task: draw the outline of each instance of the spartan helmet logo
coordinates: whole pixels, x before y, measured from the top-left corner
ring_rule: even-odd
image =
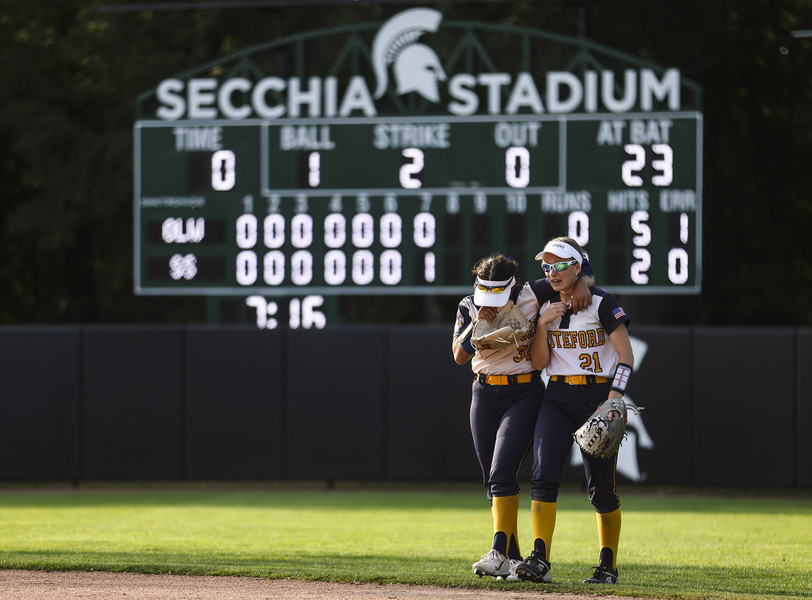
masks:
[[[377,80],[377,87],[374,95],[375,99],[380,98],[386,90],[388,83],[388,66],[394,63],[393,72],[397,86],[396,91],[399,95],[414,91],[418,93],[428,100],[435,103],[439,102],[438,81],[445,81],[447,77],[435,52],[429,46],[415,42],[423,33],[436,31],[442,18],[441,12],[432,9],[416,8],[401,12],[388,20],[379,30],[373,43],[372,52],[373,67]]]

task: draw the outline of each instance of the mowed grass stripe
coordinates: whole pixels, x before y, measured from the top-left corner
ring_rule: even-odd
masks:
[[[471,563],[489,549],[492,530],[489,505],[480,491],[404,491],[352,489],[298,492],[258,491],[0,491],[0,568],[101,570],[164,573],[234,575],[285,578],[532,589],[534,584],[497,582],[488,578],[479,579],[470,572]],[[720,495],[696,496],[639,492],[622,494],[623,524],[619,565],[621,576],[620,585],[600,591],[619,595],[667,598],[812,598],[812,500],[800,494],[790,498]],[[540,588],[560,592],[583,592],[587,587],[580,583],[597,561],[597,531],[595,514],[583,493],[566,491],[560,499],[552,557],[554,583]],[[523,550],[530,551],[529,493],[522,496],[519,526]]]

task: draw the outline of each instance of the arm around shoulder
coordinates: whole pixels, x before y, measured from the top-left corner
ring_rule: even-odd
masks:
[[[594,287],[595,279],[592,275],[580,275],[576,282],[571,302],[571,306],[574,312],[577,313],[588,308],[588,307],[592,302],[592,296],[590,288]]]

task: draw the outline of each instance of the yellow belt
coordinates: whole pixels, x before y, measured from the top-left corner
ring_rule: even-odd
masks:
[[[577,375],[569,376],[555,375],[550,377],[551,381],[565,383],[571,385],[585,385],[599,383],[605,383],[609,382],[609,378],[605,377],[590,375]]]
[[[538,372],[516,375],[497,375],[475,374],[475,379],[484,384],[493,385],[507,385],[528,383],[532,381],[534,377],[538,377]]]

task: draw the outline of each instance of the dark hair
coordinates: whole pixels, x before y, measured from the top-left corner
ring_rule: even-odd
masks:
[[[518,269],[518,262],[511,257],[500,254],[496,254],[481,259],[473,266],[472,273],[481,279],[491,281],[503,281],[515,276]]]

